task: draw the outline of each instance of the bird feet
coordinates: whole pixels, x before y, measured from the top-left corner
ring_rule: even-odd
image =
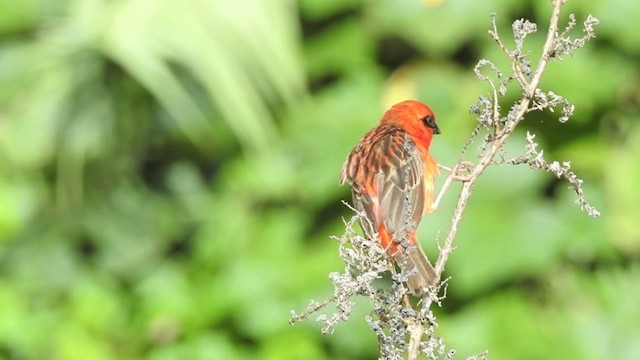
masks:
[[[455,165],[453,169],[447,167],[442,165],[438,164],[438,167],[450,173],[446,180],[444,182],[438,194],[435,199],[429,207],[425,208],[424,213],[426,214],[434,212],[438,207],[441,200],[444,194],[450,185],[454,181],[469,182],[471,179],[473,170],[476,166],[471,162],[467,161],[461,161]]]
[[[450,173],[449,177],[452,181],[456,181],[467,182],[471,179],[471,173],[475,165],[474,163],[469,161],[463,160],[456,164],[453,169],[440,164],[438,164],[438,167]]]

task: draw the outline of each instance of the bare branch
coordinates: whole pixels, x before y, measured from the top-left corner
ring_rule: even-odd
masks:
[[[513,26],[516,43],[516,51],[509,51],[499,37],[495,24],[495,16],[492,17],[493,29],[490,34],[506,54],[510,57],[514,74],[523,87],[523,97],[515,103],[507,115],[504,128],[495,131],[495,135],[490,138],[490,147],[484,151],[479,161],[464,182],[452,217],[451,224],[435,266],[437,274],[441,277],[449,256],[453,250],[453,242],[456,236],[458,227],[474,186],[478,178],[490,164],[494,163],[494,159],[504,143],[513,132],[516,127],[532,109],[540,110],[562,104],[563,112],[562,122],[566,121],[573,111],[573,106],[560,97],[550,92],[545,95],[538,87],[542,76],[549,60],[556,54],[558,47],[558,24],[561,8],[566,0],[554,0],[551,18],[543,50],[530,82],[526,82],[522,75],[526,75],[526,71],[522,71],[522,50],[525,37],[536,30],[535,24],[522,20],[517,20]],[[581,186],[582,180],[578,179],[574,173],[564,172],[578,195],[580,205],[590,216],[599,216],[598,211],[584,200]],[[487,60],[481,60],[476,67],[476,74],[478,78],[489,82],[494,96],[494,103],[498,101],[495,95],[495,86],[487,77],[479,73],[478,68],[487,64]],[[593,25],[597,24],[597,19],[591,17],[585,24],[586,29],[588,21],[589,27],[585,32],[588,39],[593,37]],[[537,104],[530,108],[531,101],[536,98],[547,102]],[[480,114],[479,122],[483,123],[484,116]],[[495,118],[493,111],[489,117]],[[484,104],[485,109],[491,108]],[[499,108],[493,105],[492,109]],[[472,112],[477,109],[472,107]],[[546,99],[552,97],[551,101]]]

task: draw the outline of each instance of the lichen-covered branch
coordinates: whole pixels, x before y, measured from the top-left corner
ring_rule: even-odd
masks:
[[[538,86],[548,62],[585,45],[586,41],[595,37],[593,26],[599,22],[590,15],[584,23],[584,37],[573,40],[567,35],[575,25],[575,16],[571,15],[569,24],[562,34],[558,34],[558,25],[561,7],[566,0],[554,0],[551,18],[542,53],[533,72],[530,67],[530,62],[523,50],[523,44],[526,36],[537,30],[537,25],[522,19],[514,22],[513,29],[516,46],[515,50],[509,50],[500,39],[495,22],[495,16],[492,16],[493,29],[489,33],[511,60],[512,76],[508,78],[497,87],[491,77],[481,73],[482,67],[488,67],[498,80],[504,77],[493,63],[486,59],[480,60],[474,71],[479,79],[487,82],[491,89],[491,99],[481,96],[477,103],[471,107],[471,112],[476,114],[479,124],[492,130],[485,140],[486,144],[479,160],[466,177],[453,214],[450,229],[440,250],[440,254],[435,266],[437,273],[441,276],[448,258],[453,249],[453,244],[461,218],[472,192],[474,184],[487,167],[497,163],[496,156],[515,129],[525,118],[526,114],[532,111],[552,110],[560,104],[563,109],[560,121],[565,123],[573,113],[574,107],[564,98],[550,91],[545,93]],[[596,217],[600,214],[585,198],[581,186],[583,181],[570,171],[570,162],[564,162],[562,167],[553,164],[547,164],[541,153],[533,152],[529,148],[525,156],[506,162],[512,164],[527,163],[534,168],[552,172],[557,176],[567,179],[576,193],[578,203],[589,216]],[[522,91],[522,98],[515,102],[508,113],[503,118],[499,112],[500,106],[497,94],[506,95],[506,83],[514,79],[518,82]],[[528,136],[529,146],[537,147]]]

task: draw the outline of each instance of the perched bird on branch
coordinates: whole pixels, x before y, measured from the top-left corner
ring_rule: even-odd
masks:
[[[342,168],[340,184],[350,183],[354,206],[364,217],[360,219],[360,224],[366,236],[371,239],[378,238],[387,255],[393,258],[406,273],[414,272],[407,280],[407,285],[411,293],[416,296],[422,296],[427,288],[434,285],[437,280],[437,275],[416,237],[416,230],[423,214],[435,211],[434,180],[439,174],[438,165],[428,151],[433,135],[440,133],[433,113],[427,105],[413,100],[407,100],[394,105],[384,114],[379,124],[367,133],[349,154]]]

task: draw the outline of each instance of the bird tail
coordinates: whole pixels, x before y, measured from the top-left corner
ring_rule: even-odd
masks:
[[[407,285],[412,294],[417,297],[422,297],[427,289],[435,284],[438,279],[434,268],[429,261],[426,255],[418,242],[416,242],[416,246],[409,251],[402,259],[397,259],[400,264],[403,264],[402,267],[405,272],[414,272],[407,280]]]

